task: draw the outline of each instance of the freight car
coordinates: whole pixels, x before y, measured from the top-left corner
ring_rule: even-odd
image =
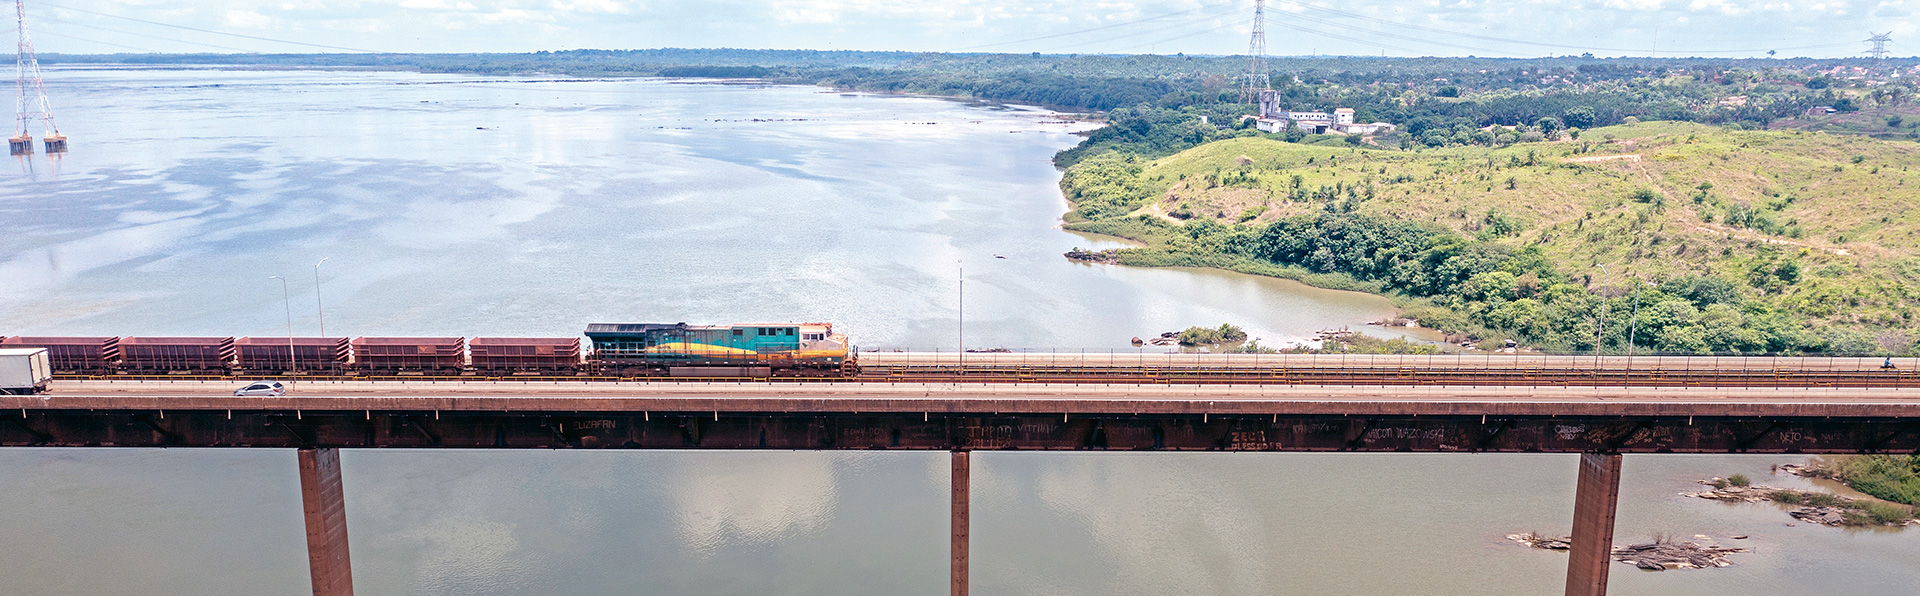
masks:
[[[296,371],[310,373],[343,372],[349,368],[352,352],[347,338],[280,337],[246,337],[235,341],[235,357],[232,364],[233,372],[257,375]]]
[[[15,336],[0,340],[0,347],[13,348],[47,348],[53,372],[73,374],[98,374],[110,372],[118,369],[120,358],[120,337],[25,337]]]
[[[751,323],[709,326],[649,323],[598,323],[589,325],[585,333],[594,347],[592,365],[599,373],[623,376],[822,376],[852,374],[853,357],[846,336],[834,333],[829,323]]]
[[[468,344],[471,357],[470,367],[476,372],[491,373],[503,372],[514,373],[549,373],[572,374],[582,371],[583,363],[580,338],[475,338]]]
[[[354,359],[354,371],[367,374],[422,373],[457,374],[466,369],[466,343],[463,337],[437,338],[400,338],[360,337],[351,342]]]
[[[127,337],[120,340],[119,344],[122,368],[131,371],[151,373],[156,372],[224,372],[230,368],[234,353],[234,337]]]

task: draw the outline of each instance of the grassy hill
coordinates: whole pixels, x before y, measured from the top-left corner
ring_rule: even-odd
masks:
[[[1591,350],[1602,318],[1617,323],[1632,316],[1631,289],[1642,281],[1635,345],[1676,352],[1912,352],[1920,294],[1920,176],[1920,144],[1796,131],[1740,131],[1687,123],[1653,122],[1592,129],[1573,139],[1492,147],[1458,147],[1408,152],[1243,138],[1212,142],[1155,161],[1113,153],[1089,158],[1069,169],[1062,185],[1074,204],[1070,227],[1146,240],[1150,246],[1109,256],[1123,263],[1209,265],[1397,295],[1427,323],[1481,339],[1510,338],[1553,350]],[[1599,342],[1603,349],[1622,349],[1628,340],[1609,326]]]

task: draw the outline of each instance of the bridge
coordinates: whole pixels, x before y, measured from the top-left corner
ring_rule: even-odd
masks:
[[[1489,370],[1478,385],[1467,372],[1447,381],[1408,382],[1401,374],[1318,375],[1309,380],[1203,375],[1140,382],[1135,378],[1064,373],[1046,382],[1027,381],[1022,373],[889,381],[873,377],[795,382],[777,379],[606,381],[547,379],[298,380],[288,396],[232,397],[230,380],[168,378],[56,381],[49,394],[0,397],[0,446],[289,448],[298,450],[314,594],[332,596],[352,594],[339,448],[596,449],[942,450],[952,452],[952,594],[968,593],[969,453],[978,450],[1466,452],[1581,453],[1566,594],[1605,594],[1622,458],[1627,454],[1694,453],[1920,453],[1920,386],[1901,375],[1851,376],[1807,366],[1804,375],[1770,371],[1717,376],[1746,382],[1673,382],[1674,376],[1603,369],[1583,379]]]

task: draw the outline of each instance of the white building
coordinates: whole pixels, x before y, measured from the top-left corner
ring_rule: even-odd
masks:
[[[1262,114],[1256,123],[1257,128],[1265,132],[1276,133],[1284,131],[1289,125],[1311,134],[1373,134],[1394,129],[1394,125],[1382,122],[1360,124],[1355,122],[1355,110],[1351,108],[1337,108],[1332,113],[1288,111],[1269,109],[1268,94],[1262,92]]]

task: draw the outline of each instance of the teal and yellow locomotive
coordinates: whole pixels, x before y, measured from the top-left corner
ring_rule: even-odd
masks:
[[[605,373],[621,375],[726,376],[813,375],[845,372],[851,363],[851,351],[846,336],[834,334],[830,323],[750,323],[712,326],[647,323],[598,323],[589,325],[585,333],[593,345],[593,362]]]

